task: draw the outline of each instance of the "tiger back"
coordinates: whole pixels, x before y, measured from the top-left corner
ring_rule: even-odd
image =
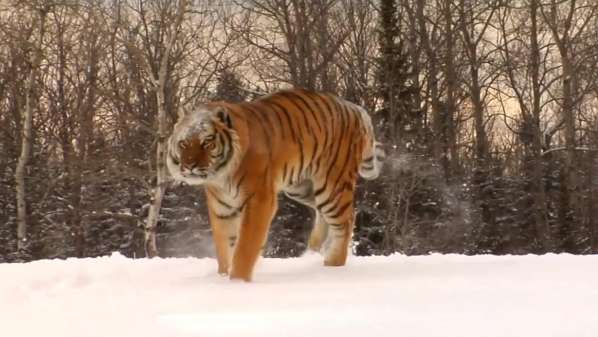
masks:
[[[315,222],[308,243],[309,250],[322,251],[326,266],[341,266],[345,264],[354,224],[353,200],[358,175],[372,180],[379,175],[384,154],[380,144],[376,142],[370,117],[363,108],[333,95],[296,89],[282,91],[251,102],[236,103],[212,102],[199,106],[178,121],[169,140],[167,164],[173,178],[195,185],[204,185],[220,273],[248,281],[252,278],[253,269],[264,245],[270,224],[277,209],[277,194],[282,191],[289,197],[316,210]]]

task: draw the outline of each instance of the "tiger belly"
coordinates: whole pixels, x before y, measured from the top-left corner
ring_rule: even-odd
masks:
[[[300,203],[315,209],[316,208],[315,201],[313,183],[310,179],[306,179],[299,183],[293,185],[285,186],[282,191],[284,192],[287,197]]]

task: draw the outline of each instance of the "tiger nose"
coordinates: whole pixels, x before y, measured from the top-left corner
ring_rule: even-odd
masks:
[[[203,178],[207,177],[207,170],[208,169],[204,168],[195,167],[190,171],[194,174],[199,176]]]
[[[198,165],[194,163],[190,163],[188,164],[182,164],[181,166],[184,171],[193,172],[194,170],[197,166]]]
[[[200,167],[200,163],[193,162],[189,162],[181,165],[181,170],[183,174],[188,175],[194,175],[203,178],[207,177],[208,172],[207,167],[201,166]]]

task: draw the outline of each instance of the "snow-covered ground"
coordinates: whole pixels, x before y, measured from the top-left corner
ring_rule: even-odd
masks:
[[[480,256],[436,255],[421,257],[351,257],[346,268],[324,268],[320,256],[310,255],[294,259],[261,259],[253,283],[232,282],[216,274],[216,262],[211,259],[171,259],[133,260],[116,255],[102,258],[0,265],[0,336],[114,337],[119,336],[221,336],[226,337],[311,336],[372,336],[428,337],[433,336],[479,337],[532,336],[598,336],[598,256],[547,255],[543,256]]]

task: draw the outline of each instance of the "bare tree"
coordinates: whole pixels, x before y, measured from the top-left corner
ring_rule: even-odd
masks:
[[[566,152],[566,159],[562,175],[563,179],[561,192],[563,196],[559,211],[561,247],[568,251],[573,251],[575,245],[571,237],[571,224],[579,214],[580,198],[580,184],[578,170],[579,164],[577,152],[577,125],[579,105],[594,85],[594,78],[584,85],[578,74],[583,70],[588,71],[587,62],[591,62],[595,64],[593,58],[588,58],[588,52],[591,56],[595,51],[584,42],[588,38],[587,31],[590,23],[596,20],[598,5],[592,1],[563,1],[551,0],[549,3],[540,7],[543,18],[551,33],[560,57],[561,69],[561,91],[557,101],[564,128],[564,133]],[[591,68],[596,69],[593,65]]]
[[[458,24],[456,14],[456,7],[451,0],[441,0],[439,5],[441,13],[444,34],[443,39],[445,49],[444,54],[443,72],[445,79],[445,114],[442,123],[446,136],[444,147],[445,156],[447,156],[445,172],[449,172],[449,176],[457,173],[459,165],[459,154],[457,142],[458,133],[457,128],[457,119],[456,117],[459,86],[459,73],[457,69],[457,61],[458,50],[456,44],[458,37],[456,36]]]
[[[487,43],[488,31],[494,15],[499,7],[499,3],[495,2],[460,0],[459,6],[460,26],[460,37],[462,41],[469,70],[469,76],[465,78],[465,83],[473,109],[475,136],[475,153],[478,168],[485,171],[489,154],[489,142],[486,130],[486,111],[488,95],[487,90],[492,86],[496,79],[496,71],[489,66],[496,48]]]
[[[443,166],[443,171],[446,179],[450,178],[458,160],[455,144],[456,138],[454,120],[455,105],[456,101],[455,93],[458,82],[454,59],[455,27],[453,16],[453,8],[450,1],[444,0],[438,0],[432,5],[426,6],[426,1],[418,0],[415,6],[415,15],[418,25],[418,33],[425,56],[426,77],[425,84],[431,119],[431,125],[433,136],[431,140],[433,157]]]
[[[525,150],[524,157],[524,170],[530,177],[530,184],[529,189],[533,197],[532,210],[536,231],[539,252],[549,251],[553,245],[548,220],[547,200],[545,184],[546,169],[545,164],[547,159],[542,155],[549,145],[547,141],[550,131],[540,122],[547,117],[545,111],[552,100],[549,90],[553,88],[555,82],[559,77],[555,72],[555,66],[549,62],[553,51],[549,37],[545,33],[540,20],[540,0],[530,0],[523,8],[503,7],[498,14],[498,24],[501,36],[500,53],[502,60],[499,66],[506,79],[506,84],[511,93],[507,95],[510,100],[516,101],[520,114],[520,122],[512,127],[509,119],[511,114],[505,112],[505,125],[517,134]],[[498,88],[498,92],[504,95],[504,91]]]
[[[21,250],[25,248],[27,244],[27,215],[26,192],[26,185],[25,181],[27,166],[30,155],[32,143],[32,124],[35,105],[35,93],[34,88],[38,70],[43,57],[42,47],[45,31],[45,22],[47,13],[51,4],[45,3],[32,2],[26,4],[24,16],[31,10],[32,14],[31,36],[22,41],[24,47],[30,49],[28,62],[30,67],[29,72],[25,84],[25,103],[22,112],[22,123],[21,150],[15,173],[15,177],[17,204],[17,227],[18,249]],[[36,37],[34,32],[38,32]]]
[[[344,25],[340,23],[334,24],[332,19],[339,18],[335,13],[339,0],[319,0],[315,1],[297,0],[275,0],[271,1],[255,0],[236,2],[246,12],[233,28],[242,35],[247,44],[255,48],[259,55],[265,55],[266,59],[274,61],[284,68],[284,75],[280,76],[277,68],[270,68],[269,73],[262,76],[310,89],[316,89],[334,91],[336,84],[336,77],[331,74],[335,57],[348,34]],[[265,27],[270,29],[264,32]]]
[[[1,7],[0,42],[0,170],[0,261],[44,257],[93,256],[118,250],[130,256],[148,255],[205,254],[205,249],[178,249],[181,243],[194,247],[210,230],[202,211],[202,198],[193,187],[168,186],[164,162],[166,136],[181,106],[212,99],[253,97],[290,85],[336,92],[376,112],[377,128],[394,129],[384,136],[390,164],[380,180],[363,186],[358,225],[360,253],[481,252],[515,253],[559,251],[588,252],[598,247],[597,166],[598,6],[589,0],[532,0],[492,1],[470,0],[316,0],[182,1],[170,0],[11,1]],[[296,214],[283,210],[278,224],[285,228],[284,234],[273,232],[273,252],[283,256],[302,252]]]
[[[166,113],[166,84],[169,75],[170,55],[177,38],[178,32],[184,19],[186,8],[186,0],[180,0],[176,10],[176,14],[168,19],[167,13],[172,9],[172,3],[164,4],[166,8],[159,8],[161,16],[160,21],[149,23],[155,25],[154,32],[149,31],[144,2],[140,2],[137,11],[144,28],[145,50],[145,64],[149,67],[147,71],[156,98],[157,110],[156,155],[155,161],[156,169],[156,181],[151,194],[151,203],[147,220],[145,224],[145,247],[147,256],[152,257],[157,256],[158,252],[156,241],[156,231],[163,197],[167,187],[166,156],[166,142],[168,135]],[[150,49],[149,41],[151,33],[156,34],[163,34],[165,40],[159,53]],[[167,31],[165,35],[161,30]]]
[[[463,46],[468,74],[464,75],[464,85],[472,108],[473,122],[475,133],[474,144],[474,156],[475,160],[473,176],[473,184],[476,190],[476,203],[480,209],[482,222],[486,228],[495,228],[495,215],[492,197],[493,192],[490,159],[490,145],[486,129],[488,120],[487,111],[489,98],[488,91],[497,78],[497,72],[494,68],[489,66],[496,50],[488,41],[489,29],[495,13],[498,9],[499,2],[460,0],[458,5],[459,19],[459,36]]]
[[[371,38],[376,35],[376,12],[374,7],[371,3],[364,1],[342,0],[343,8],[345,8],[349,35],[339,50],[338,63],[342,95],[352,101],[358,103],[367,108],[368,111],[374,111],[377,104],[377,98],[374,94],[374,70],[375,66],[373,57],[376,53],[376,40]]]
[[[423,103],[425,102],[424,97],[423,85],[425,73],[425,61],[423,58],[425,52],[424,47],[429,46],[429,39],[422,34],[420,39],[419,31],[421,27],[418,20],[419,2],[408,0],[401,0],[404,16],[404,23],[407,27],[406,31],[407,51],[409,58],[409,62],[412,70],[410,76],[412,87],[418,90],[418,94],[414,98],[414,106],[418,108],[421,112],[420,119],[420,141],[425,139],[426,129],[428,127],[427,108]],[[426,44],[423,43],[423,39],[426,39]]]

